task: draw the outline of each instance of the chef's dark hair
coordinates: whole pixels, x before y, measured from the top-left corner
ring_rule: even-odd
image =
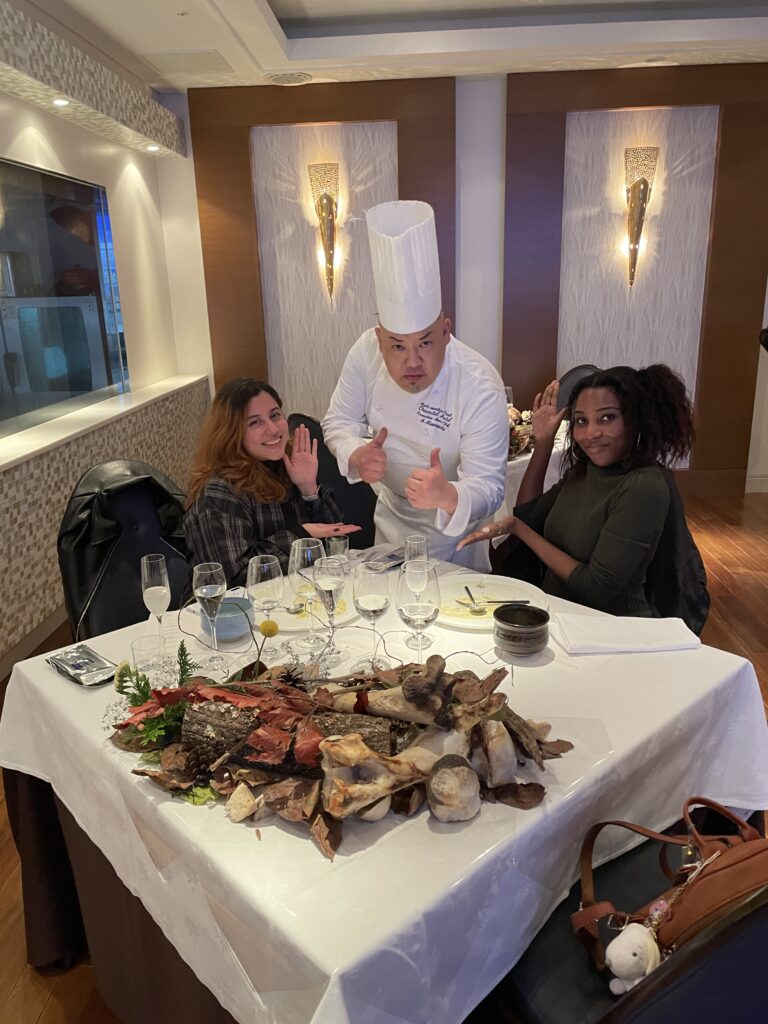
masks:
[[[667,465],[686,456],[690,450],[694,439],[693,414],[683,381],[671,368],[663,364],[655,364],[639,370],[626,366],[620,366],[598,371],[578,382],[572,394],[565,416],[571,425],[563,461],[566,469],[583,474],[589,461],[587,454],[572,440],[573,415],[583,390],[606,387],[615,393],[632,445],[622,460],[622,468],[626,470],[657,464]]]

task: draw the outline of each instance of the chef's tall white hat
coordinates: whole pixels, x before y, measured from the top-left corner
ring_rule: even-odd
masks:
[[[388,330],[398,334],[406,334],[424,329],[435,321],[442,308],[439,262],[433,209],[429,204],[419,201],[392,201],[372,207],[366,213],[379,323]]]

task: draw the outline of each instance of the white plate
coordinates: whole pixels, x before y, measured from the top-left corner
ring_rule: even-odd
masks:
[[[296,595],[286,579],[282,607],[274,608],[268,613],[270,618],[277,622],[281,633],[286,632],[303,632],[308,630],[310,625],[310,616],[304,611],[289,615],[284,606],[291,606],[296,600]],[[346,624],[358,617],[352,598],[352,587],[351,578],[348,578],[338,604],[334,621],[337,626]],[[320,599],[315,599],[313,602],[314,626],[319,629],[328,628],[327,614]],[[256,627],[268,615],[255,607],[254,618]]]
[[[547,595],[539,588],[526,582],[507,577],[485,574],[454,573],[440,578],[441,606],[437,621],[443,625],[481,632],[491,632],[494,624],[493,611],[498,605],[488,605],[485,615],[472,614],[469,604],[469,599],[464,588],[468,585],[478,605],[483,605],[484,600],[528,600],[531,605],[548,610],[549,604]]]

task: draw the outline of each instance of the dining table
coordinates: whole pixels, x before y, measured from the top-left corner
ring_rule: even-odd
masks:
[[[634,650],[632,624],[617,627],[625,650],[573,655],[551,637],[543,650],[528,657],[504,655],[493,645],[492,618],[455,622],[442,613],[428,631],[449,672],[468,667],[481,676],[500,666],[509,671],[500,686],[513,710],[527,720],[551,723],[551,737],[569,740],[574,748],[538,769],[530,763],[519,769],[519,781],[542,783],[545,799],[530,810],[485,801],[473,820],[441,824],[425,807],[409,818],[390,812],[376,822],[345,818],[342,842],[332,861],[321,855],[304,826],[277,819],[235,824],[221,802],[197,807],[132,773],[140,758],[110,742],[118,697],[112,687],[83,688],[58,675],[42,656],[19,662],[13,669],[0,726],[0,757],[24,874],[28,940],[45,947],[45,929],[56,930],[70,902],[79,903],[98,985],[115,1014],[129,1024],[147,1019],[202,1024],[459,1024],[513,966],[577,877],[580,842],[593,822],[619,818],[661,831],[679,819],[686,798],[703,795],[745,812],[768,806],[768,728],[754,668],[742,658],[702,645],[680,650]],[[506,598],[509,583],[441,563],[438,574],[443,591],[463,581],[484,599]],[[380,651],[396,663],[414,659],[393,602],[377,627]],[[146,621],[88,641],[93,649],[115,663],[128,658],[132,641],[157,627]],[[367,622],[342,615],[335,642],[353,658],[366,649],[373,638]],[[203,642],[193,611],[165,614],[162,628],[169,644]],[[597,843],[596,864],[625,852],[638,837],[608,828]],[[609,621],[599,612],[541,594],[554,624],[559,616]],[[224,651],[236,666],[254,657],[250,635]],[[293,653],[302,626],[287,624],[278,639]],[[40,818],[47,795],[55,801],[56,817]]]

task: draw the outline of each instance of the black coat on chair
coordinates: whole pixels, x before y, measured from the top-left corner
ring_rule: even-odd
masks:
[[[351,484],[340,472],[335,458],[325,443],[320,423],[308,415],[293,413],[288,418],[289,427],[292,433],[301,423],[307,427],[313,440],[318,440],[318,477],[320,482],[332,490],[335,501],[341,510],[346,523],[362,526],[361,531],[349,535],[350,547],[357,549],[363,549],[373,546],[375,531],[373,519],[377,499],[375,493],[368,483],[360,482]]]
[[[157,470],[145,463],[128,460],[115,460],[92,467],[79,480],[69,500],[60,528],[57,545],[66,608],[75,638],[80,640],[136,623],[149,615],[143,603],[140,566],[142,556],[151,553],[165,554],[171,590],[171,608],[178,608],[189,577],[182,523],[184,496],[176,484]]]

